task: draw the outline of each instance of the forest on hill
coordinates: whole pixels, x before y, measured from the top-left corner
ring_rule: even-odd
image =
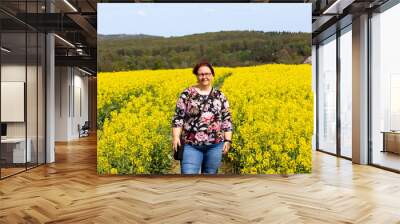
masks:
[[[303,63],[305,59],[311,56],[311,33],[306,33],[247,31],[223,31],[219,32],[213,32],[174,37],[153,36],[144,34],[134,35],[119,34],[115,35],[98,35],[98,71],[101,72],[134,70],[151,69],[170,69],[191,67],[200,60],[207,60],[216,66],[222,66],[231,67],[255,65],[274,63],[291,64],[298,64]]]

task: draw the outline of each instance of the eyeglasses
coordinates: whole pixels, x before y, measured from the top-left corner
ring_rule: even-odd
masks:
[[[210,76],[213,74],[211,73],[199,73],[196,75],[200,77],[203,76]]]

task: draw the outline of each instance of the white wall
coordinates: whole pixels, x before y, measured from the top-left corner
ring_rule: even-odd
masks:
[[[26,70],[25,64],[21,65],[15,64],[3,64],[1,67],[1,73],[2,77],[1,78],[2,80],[0,81],[21,81],[25,82],[25,77],[26,73],[25,68]]]
[[[24,63],[23,65],[17,64],[3,64],[1,67],[1,81],[7,82],[8,81],[16,81],[25,82],[26,71],[26,67]],[[25,126],[26,126],[25,122],[7,122],[7,136],[10,137],[25,137]],[[28,96],[36,96],[36,93],[27,93]],[[33,68],[32,66],[28,66],[28,74]],[[2,110],[7,110],[7,108],[2,108]],[[29,121],[32,119],[28,119]]]
[[[3,64],[1,67],[1,81],[20,81],[25,82],[26,68],[24,63],[24,65],[12,64]],[[25,126],[26,128],[25,122],[7,122],[7,137],[25,137]],[[1,110],[7,110],[7,108],[1,108]]]
[[[55,141],[64,141],[68,140],[68,127],[69,129],[68,120],[69,114],[68,112],[69,104],[68,102],[69,98],[68,94],[69,90],[70,78],[68,74],[69,69],[66,67],[56,67],[55,70]]]
[[[44,91],[44,76],[41,66],[31,65],[25,66],[25,62],[24,64],[11,63],[13,64],[2,64],[1,68],[2,76],[2,82],[22,82],[26,83],[26,102],[24,99],[23,105],[19,112],[23,114],[26,112],[26,120],[24,119],[20,122],[5,122],[7,125],[7,138],[24,138],[25,134],[29,140],[31,150],[32,162],[36,162],[37,158],[39,163],[44,163],[45,156],[45,143],[44,136],[45,132],[44,128],[45,124],[44,111],[44,98],[45,100]],[[7,107],[1,107],[2,112],[11,113],[16,113],[13,108]],[[24,90],[21,90],[20,94],[24,94]],[[2,95],[2,98],[7,96]]]
[[[72,124],[72,130],[71,135],[78,137],[79,133],[77,128],[78,124],[83,125],[85,121],[88,121],[88,78],[86,77],[81,76],[82,74],[80,71],[75,69],[74,72],[74,83],[73,81],[74,90],[73,94],[75,94],[76,95],[72,96],[74,100],[74,106],[72,109],[72,114],[73,119],[71,120]]]
[[[88,78],[81,72],[78,69],[70,67],[56,67],[56,80],[55,103],[56,129],[55,141],[67,141],[79,138],[78,124],[82,126],[88,119]]]
[[[24,116],[25,106],[25,82],[7,82],[1,81],[1,108],[4,108],[4,110],[1,110],[1,122],[24,122],[25,120]],[[36,105],[33,106],[36,108]]]

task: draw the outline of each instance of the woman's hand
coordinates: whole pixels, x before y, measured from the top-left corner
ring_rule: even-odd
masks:
[[[172,130],[172,135],[173,139],[172,142],[172,146],[174,151],[177,151],[178,146],[181,146],[180,136],[182,131],[182,127],[174,127]]]
[[[231,146],[232,138],[232,131],[227,131],[229,132],[224,132],[224,138],[225,140],[223,150],[223,154],[227,154]]]
[[[181,146],[180,138],[178,137],[174,137],[172,142],[173,148],[173,149],[176,153],[178,146]]]
[[[223,154],[227,154],[231,146],[231,143],[229,142],[224,142],[223,150]]]

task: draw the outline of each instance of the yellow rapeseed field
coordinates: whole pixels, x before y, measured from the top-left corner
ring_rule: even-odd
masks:
[[[215,67],[216,75],[214,83],[218,85],[229,101],[233,119],[234,130],[233,135],[233,148],[224,160],[223,172],[228,173],[232,172],[246,174],[280,174],[307,173],[311,172],[311,139],[313,127],[313,98],[311,88],[311,65],[286,65],[272,64],[267,65],[231,68]],[[176,101],[180,93],[187,87],[196,83],[196,79],[189,69],[171,69],[169,70],[146,70],[125,72],[103,73],[98,73],[98,140],[97,153],[99,174],[158,174],[173,173],[174,162],[172,157],[171,140],[171,121],[175,108]]]

